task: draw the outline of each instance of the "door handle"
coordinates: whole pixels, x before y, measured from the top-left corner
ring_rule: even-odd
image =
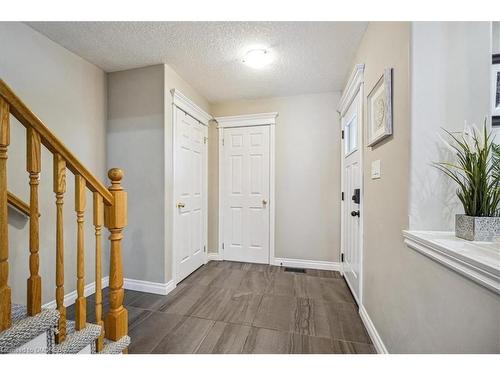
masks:
[[[185,204],[181,202],[180,202],[178,203],[177,204],[177,208],[184,208],[185,206]]]
[[[262,202],[263,206],[266,206],[268,202],[266,199],[263,199]]]
[[[360,211],[358,210],[356,211],[352,211],[351,214],[352,217],[356,217],[356,216],[360,217]]]

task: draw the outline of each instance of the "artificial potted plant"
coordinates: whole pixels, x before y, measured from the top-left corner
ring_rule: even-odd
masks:
[[[464,208],[464,214],[457,214],[455,220],[455,233],[457,237],[472,241],[494,241],[500,239],[500,146],[494,143],[492,135],[488,132],[485,124],[482,132],[473,127],[467,129],[459,136],[445,130],[451,139],[451,143],[446,143],[456,155],[456,163],[439,162],[434,165],[458,184],[457,195]]]

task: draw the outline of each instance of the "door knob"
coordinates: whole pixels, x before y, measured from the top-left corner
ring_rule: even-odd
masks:
[[[185,204],[181,202],[180,202],[178,203],[177,204],[177,208],[184,208],[185,206]]]
[[[357,211],[353,211],[351,212],[351,216],[356,217],[356,216],[360,217],[360,212],[358,209]]]
[[[266,206],[268,202],[267,200],[263,199],[262,202],[263,205]]]

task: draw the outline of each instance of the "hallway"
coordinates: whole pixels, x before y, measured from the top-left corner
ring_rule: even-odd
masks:
[[[358,314],[357,308],[345,282],[338,272],[330,271],[306,270],[306,273],[285,272],[283,267],[244,263],[211,261],[183,281],[167,296],[163,296],[126,290],[125,305],[129,312],[129,335],[133,339],[128,353],[330,353],[375,353],[374,348]],[[93,295],[88,300],[87,313],[93,314]]]

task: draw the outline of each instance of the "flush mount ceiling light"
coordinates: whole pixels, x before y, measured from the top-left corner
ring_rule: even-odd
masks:
[[[246,54],[244,60],[243,58],[243,63],[253,68],[257,69],[262,68],[266,66],[271,63],[272,59],[271,55],[268,50],[264,49],[250,49]]]

